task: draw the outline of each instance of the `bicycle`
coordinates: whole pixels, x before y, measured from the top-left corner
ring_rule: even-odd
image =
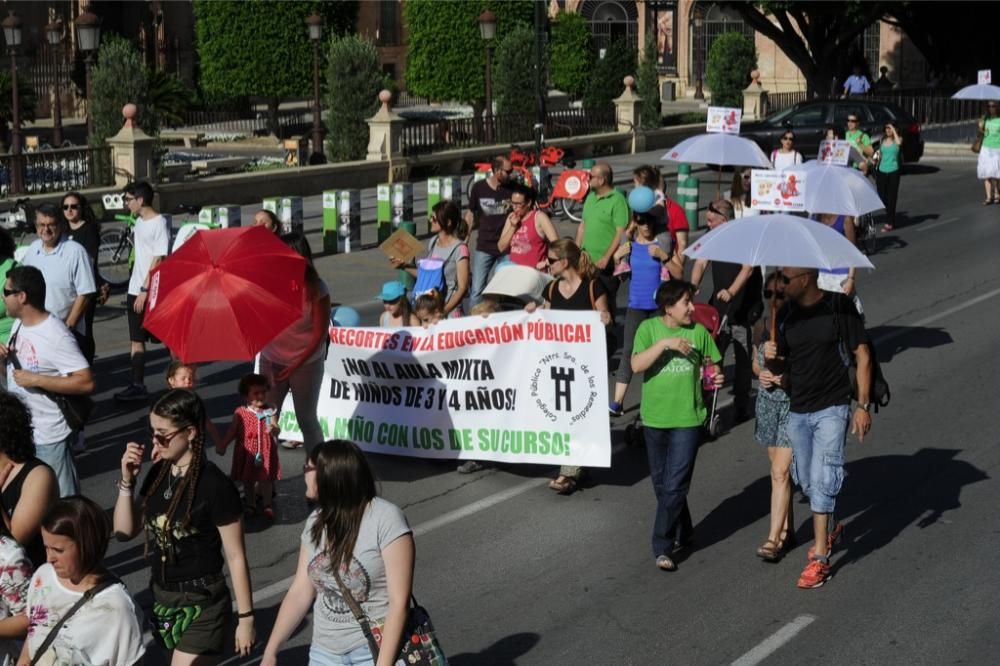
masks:
[[[12,207],[8,210],[0,213],[0,226],[10,232],[16,242],[15,260],[20,263],[24,257],[35,233],[34,223],[34,212],[29,198],[16,199]]]
[[[189,205],[182,204],[178,206],[179,212],[186,217],[182,219],[175,236],[174,241],[171,247],[171,253],[175,252],[197,232],[204,230],[219,229],[223,225],[212,222],[203,221],[197,218],[193,220],[189,219],[192,215],[199,216],[200,211],[197,207]]]
[[[865,255],[871,255],[875,253],[877,248],[877,242],[878,226],[875,217],[872,213],[866,213],[858,218],[856,225],[856,245]]]
[[[99,238],[97,270],[100,278],[111,288],[120,288],[128,284],[134,260],[134,228],[137,217],[131,214],[114,214],[113,221],[122,223],[114,226],[103,226]]]

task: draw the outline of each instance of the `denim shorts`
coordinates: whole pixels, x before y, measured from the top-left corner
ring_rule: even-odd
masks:
[[[310,646],[309,657],[309,666],[375,666],[369,646],[365,644],[346,653],[337,654],[320,647],[315,642]]]
[[[832,514],[844,479],[845,445],[850,412],[850,405],[837,405],[816,412],[806,413],[789,413],[787,431],[793,450],[793,460],[791,471],[794,480],[810,500],[812,512]]]

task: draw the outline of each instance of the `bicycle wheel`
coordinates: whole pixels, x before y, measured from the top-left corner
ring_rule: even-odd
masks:
[[[98,262],[97,270],[101,278],[113,288],[125,286],[129,281],[131,269],[129,260],[131,245],[126,229],[120,225],[104,227],[99,235]]]
[[[865,254],[870,255],[875,253],[877,245],[877,234],[878,230],[875,216],[869,213],[862,218],[862,249]]]
[[[583,207],[582,202],[576,199],[568,198],[562,198],[560,201],[560,207],[562,211],[562,214],[575,222],[582,222],[582,215]]]

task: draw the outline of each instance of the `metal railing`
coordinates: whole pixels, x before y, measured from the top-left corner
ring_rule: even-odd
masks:
[[[184,129],[208,132],[236,132],[250,135],[268,129],[268,113],[263,110],[256,111],[252,109],[240,110],[221,109],[217,110],[208,110],[188,111],[182,114]],[[309,108],[279,109],[278,116],[278,124],[283,134],[291,134],[310,126],[312,122],[312,112]]]
[[[397,95],[393,105],[394,108],[403,108],[415,106],[422,106],[430,104],[430,99],[415,96],[406,91],[400,91]]]
[[[807,91],[793,91],[789,92],[767,93],[767,115],[783,110],[798,103],[809,99]]]
[[[507,144],[515,142],[534,140],[535,114],[504,114],[493,117],[492,132],[488,131],[485,119],[469,117],[440,119],[408,122],[402,129],[403,155],[414,155],[489,144]],[[547,115],[545,123],[545,137],[549,139],[610,131],[616,127],[614,110],[596,111],[582,109],[566,109],[551,112]],[[492,142],[487,139],[492,136]]]
[[[8,153],[0,155],[0,197],[8,197],[14,194],[40,194],[48,192],[68,191],[114,184],[114,173],[110,146],[96,147],[66,148],[26,153],[16,156]],[[18,160],[23,171],[23,192],[11,192],[11,174]]]

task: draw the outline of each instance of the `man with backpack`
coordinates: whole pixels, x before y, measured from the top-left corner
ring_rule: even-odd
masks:
[[[799,588],[810,589],[823,585],[830,576],[830,556],[833,545],[839,539],[842,527],[830,521],[844,477],[844,452],[848,425],[861,442],[871,427],[870,403],[873,372],[873,357],[863,323],[852,303],[839,295],[823,293],[817,285],[818,270],[784,267],[779,278],[785,285],[786,304],[778,314],[777,341],[764,343],[765,361],[781,366],[774,371],[790,398],[790,411],[787,430],[793,451],[792,475],[811,503],[815,543],[808,553],[808,562],[797,583]],[[857,404],[852,411],[852,385],[848,368],[851,355],[857,365]]]

